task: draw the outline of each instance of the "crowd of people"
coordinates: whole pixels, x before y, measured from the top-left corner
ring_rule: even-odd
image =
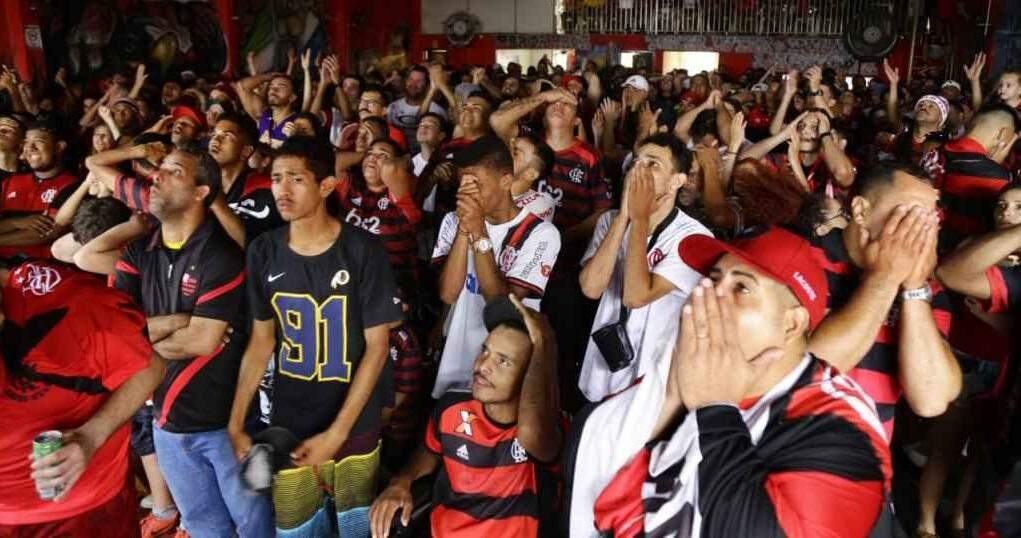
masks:
[[[389,73],[352,73],[333,55],[305,50],[276,71],[237,77],[153,72],[143,63],[105,77],[75,80],[60,68],[50,80],[22,81],[7,67],[0,76],[0,247],[3,319],[0,396],[0,537],[57,536],[507,536],[634,537],[899,536],[903,528],[921,538],[993,531],[993,505],[1017,453],[1013,315],[1021,301],[1021,71],[988,75],[981,52],[964,68],[965,81],[905,77],[887,62],[872,80],[829,67],[662,73],[586,62],[574,70],[540,64],[456,68],[432,63]],[[61,448],[33,457],[33,439],[51,429],[62,433]]]

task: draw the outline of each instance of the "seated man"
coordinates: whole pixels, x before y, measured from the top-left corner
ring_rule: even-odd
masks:
[[[50,244],[67,230],[55,224],[53,218],[62,204],[76,190],[78,178],[63,169],[60,161],[66,145],[55,128],[45,123],[35,123],[26,132],[23,155],[32,171],[12,176],[4,180],[0,194],[0,258],[10,258],[16,256],[45,259],[51,257]]]
[[[702,280],[683,309],[678,342],[674,354],[640,382],[598,406],[573,424],[567,464],[570,536],[677,536],[681,537],[866,536],[876,522],[891,475],[890,451],[873,403],[854,382],[808,352],[808,335],[826,313],[827,281],[807,242],[789,232],[774,228],[730,246],[700,234],[688,238],[678,247],[683,261],[713,280]]]
[[[408,524],[412,509],[411,482],[441,468],[434,486],[434,508],[431,515],[432,536],[448,537],[508,536],[531,537],[549,535],[557,488],[548,465],[558,460],[563,432],[558,422],[558,398],[556,376],[556,343],[546,318],[526,308],[514,294],[498,298],[487,305],[483,316],[489,333],[482,350],[475,360],[472,393],[450,392],[440,399],[428,424],[424,447],[420,447],[405,468],[391,480],[389,487],[373,503],[369,516],[374,538],[387,537],[399,509],[402,525]]]
[[[62,264],[46,261],[25,263],[12,272],[0,271],[3,288],[3,359],[0,363],[0,499],[0,536],[82,536],[137,537],[139,532],[134,486],[129,479],[129,417],[149,396],[163,377],[164,361],[154,353],[145,335],[146,319],[125,293],[107,288],[101,280]],[[63,448],[34,463],[28,459],[34,437],[42,431],[63,429]],[[57,500],[41,499],[37,489],[58,489]]]

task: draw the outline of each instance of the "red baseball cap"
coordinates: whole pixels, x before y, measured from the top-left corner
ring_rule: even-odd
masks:
[[[771,227],[761,234],[727,243],[705,235],[690,235],[679,244],[679,255],[684,262],[697,271],[707,275],[713,265],[726,253],[735,255],[772,278],[786,285],[808,311],[810,318],[810,326],[813,330],[826,315],[828,288],[826,276],[809,242],[789,231],[776,227]]]
[[[561,80],[561,86],[568,89],[570,82],[577,82],[584,88],[586,84],[583,78],[579,76],[573,75],[564,75]]]
[[[201,131],[206,129],[206,121],[204,115],[198,113],[192,106],[180,105],[172,108],[171,111],[171,115],[174,120],[181,118],[187,118],[193,121]]]

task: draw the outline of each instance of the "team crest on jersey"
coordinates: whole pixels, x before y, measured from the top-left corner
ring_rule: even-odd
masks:
[[[42,202],[48,204],[52,203],[55,198],[57,193],[57,189],[51,188],[46,190],[42,193],[40,197]]]
[[[461,423],[455,428],[455,432],[463,434],[469,437],[473,437],[472,422],[477,419],[476,415],[466,410],[460,410]]]
[[[585,173],[583,169],[579,167],[575,167],[569,172],[568,176],[573,183],[582,183]]]
[[[514,247],[507,245],[500,254],[499,261],[499,265],[501,272],[506,273],[508,272],[516,259],[518,254],[517,250]]]
[[[43,296],[53,291],[61,281],[60,273],[51,267],[39,266],[32,264],[27,264],[19,270],[15,280],[15,284],[21,287],[23,293],[30,292],[37,296]]]
[[[197,291],[199,282],[197,278],[186,271],[182,276],[180,289],[182,294],[185,296],[193,296]]]
[[[542,264],[540,270],[543,277],[549,277],[552,268],[550,265],[546,264]]]
[[[521,445],[518,439],[515,437],[511,446],[510,451],[511,458],[517,463],[523,463],[527,461],[528,457],[527,453]]]
[[[382,211],[386,210],[388,207],[390,202],[388,197],[384,196],[385,197],[382,197],[378,200],[377,205],[378,209]]]
[[[665,255],[661,249],[655,248],[648,254],[647,258],[648,264],[650,268],[654,267],[661,261],[665,258]]]
[[[335,289],[348,283],[350,278],[348,271],[342,269],[336,272],[330,283],[331,288]]]

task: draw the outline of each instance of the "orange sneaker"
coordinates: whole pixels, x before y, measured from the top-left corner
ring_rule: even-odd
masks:
[[[154,515],[150,514],[141,521],[141,538],[161,538],[169,536],[176,528],[180,519],[179,514],[170,519],[157,519]]]

